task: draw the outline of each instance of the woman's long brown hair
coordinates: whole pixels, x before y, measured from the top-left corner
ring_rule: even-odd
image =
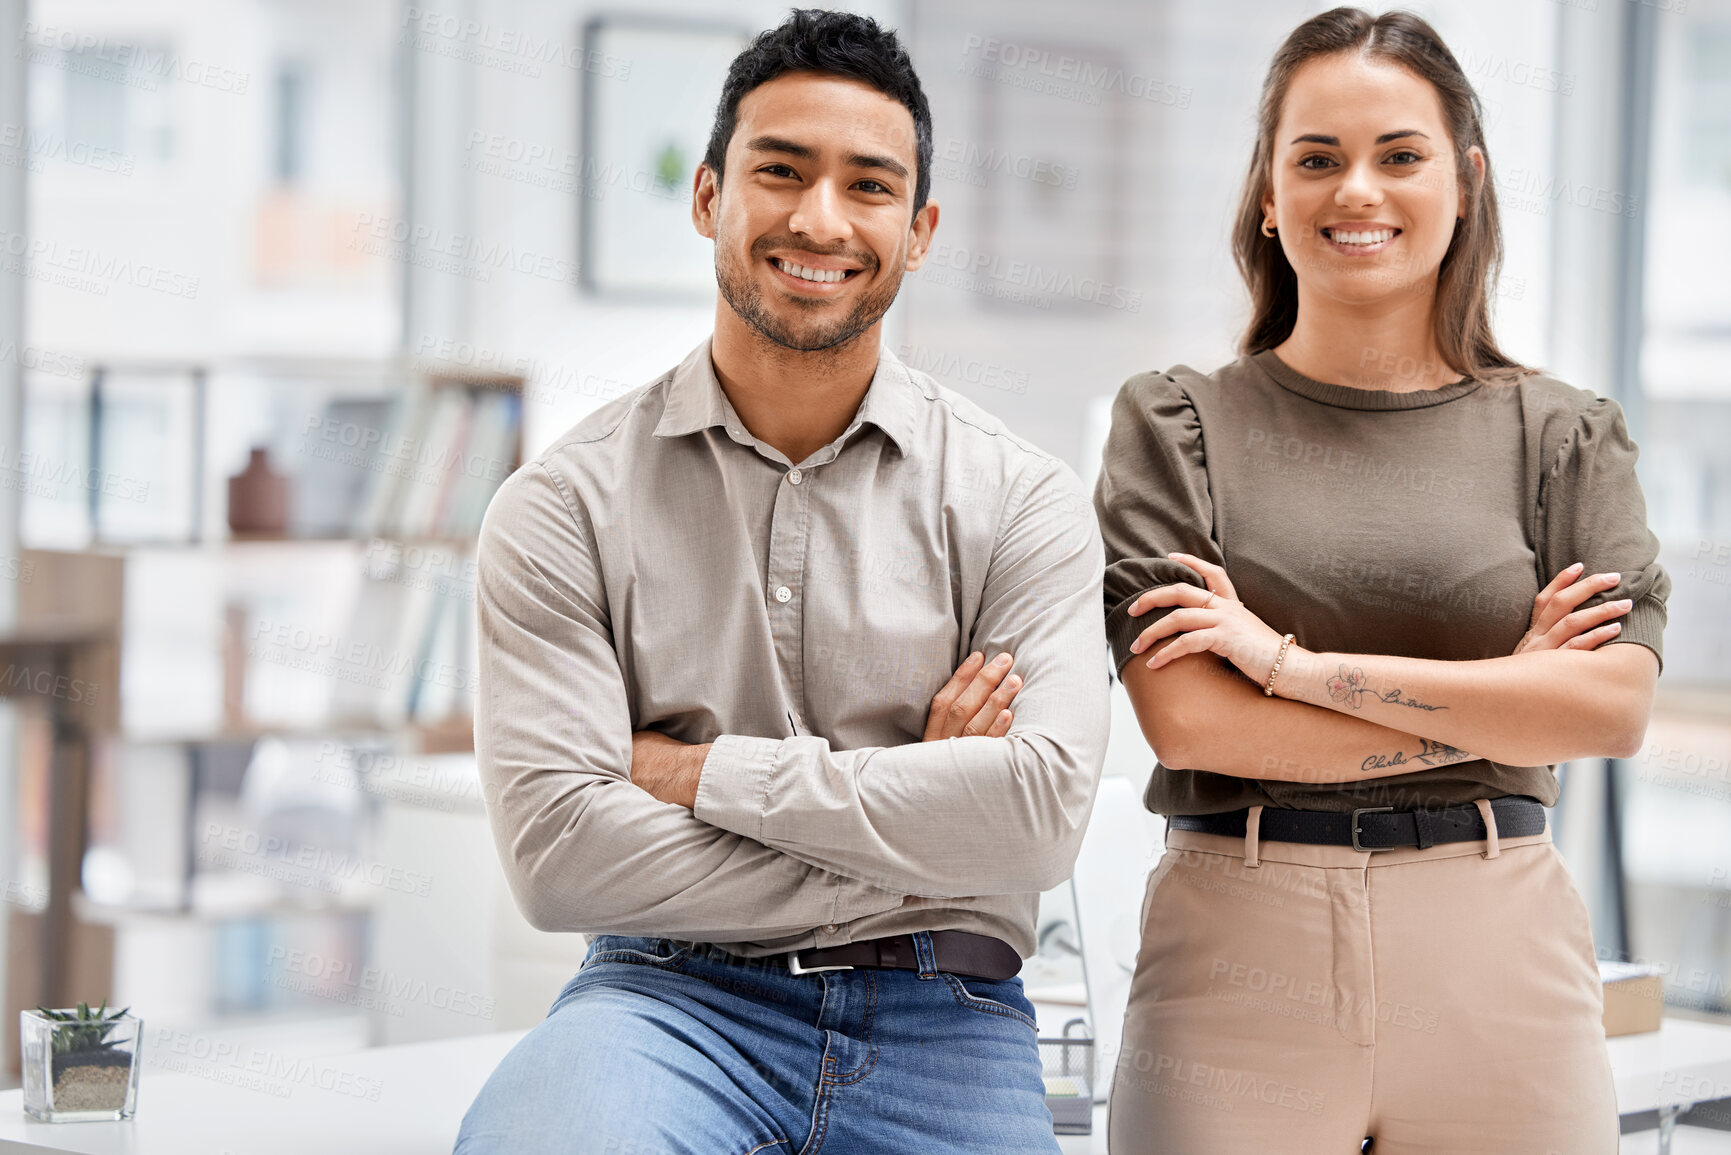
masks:
[[[1276,347],[1291,334],[1298,315],[1298,281],[1278,238],[1262,234],[1263,200],[1270,184],[1274,140],[1285,96],[1297,69],[1313,59],[1351,52],[1400,65],[1434,86],[1453,144],[1456,172],[1466,209],[1439,267],[1431,321],[1439,351],[1449,367],[1477,379],[1511,381],[1531,371],[1501,352],[1492,332],[1488,307],[1503,260],[1499,219],[1479,100],[1457,61],[1431,25],[1412,13],[1395,10],[1376,17],[1358,8],[1339,7],[1304,22],[1291,33],[1273,58],[1261,95],[1256,145],[1234,227],[1233,254],[1252,297],[1252,316],[1241,343],[1241,351],[1253,354]],[[1485,154],[1485,173],[1480,180],[1468,151],[1476,146]]]

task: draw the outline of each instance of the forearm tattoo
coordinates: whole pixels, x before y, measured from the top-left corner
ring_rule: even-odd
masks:
[[[1337,702],[1343,702],[1353,709],[1361,709],[1366,696],[1381,702],[1431,712],[1448,708],[1446,706],[1427,704],[1407,695],[1399,687],[1386,691],[1378,691],[1368,686],[1366,676],[1360,667],[1349,668],[1342,662],[1337,673],[1327,678],[1325,684],[1331,699]]]
[[[1453,746],[1420,737],[1421,750],[1410,756],[1400,749],[1388,754],[1373,754],[1366,757],[1361,764],[1361,771],[1365,772],[1407,765],[1415,767],[1435,767],[1473,759],[1474,755]]]

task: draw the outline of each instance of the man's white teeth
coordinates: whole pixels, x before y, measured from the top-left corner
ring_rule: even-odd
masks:
[[[1356,245],[1368,245],[1380,243],[1393,239],[1396,230],[1390,229],[1381,229],[1377,230],[1352,232],[1337,230],[1333,230],[1330,235],[1336,243]]]
[[[824,283],[836,282],[844,279],[847,270],[836,269],[832,270],[822,270],[810,269],[783,259],[775,258],[778,268],[791,275],[810,281]]]

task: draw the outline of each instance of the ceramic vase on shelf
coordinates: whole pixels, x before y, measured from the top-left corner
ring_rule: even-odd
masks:
[[[288,478],[274,470],[270,463],[268,449],[264,447],[253,447],[245,470],[228,480],[228,521],[231,532],[238,535],[281,535],[286,531],[288,507]]]

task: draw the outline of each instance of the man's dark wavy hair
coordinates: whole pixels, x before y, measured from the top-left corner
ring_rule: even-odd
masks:
[[[781,26],[763,32],[732,62],[720,98],[705,160],[719,180],[722,176],[726,149],[736,129],[738,104],[750,91],[789,72],[818,71],[858,80],[899,101],[909,110],[915,125],[916,160],[914,212],[925,205],[930,189],[932,130],[929,106],[909,57],[893,30],[885,29],[870,17],[818,9],[794,9]]]

